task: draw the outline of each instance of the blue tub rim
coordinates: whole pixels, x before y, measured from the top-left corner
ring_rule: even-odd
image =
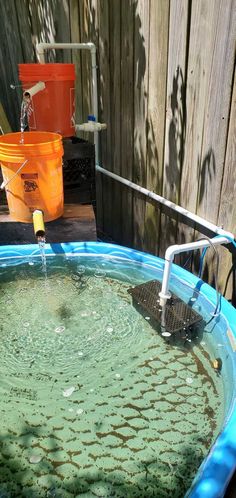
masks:
[[[198,470],[191,487],[184,498],[223,498],[228,484],[236,468],[236,388],[235,394],[225,420],[221,431]],[[45,244],[45,252],[47,257],[62,255],[69,257],[78,255],[108,257],[124,259],[129,261],[150,266],[158,269],[163,268],[164,260],[158,257],[126,247],[108,243],[100,242],[72,242],[68,243]],[[7,260],[19,261],[23,258],[33,258],[40,257],[40,252],[37,244],[30,244],[28,245],[16,245],[0,246],[0,265]],[[200,283],[200,294],[214,305],[216,297],[214,289],[183,268],[173,264],[173,275],[189,285],[190,283],[196,286]],[[236,310],[227,300],[222,297],[221,302],[221,312],[228,324],[231,333],[236,345]],[[234,350],[231,343],[232,354],[232,361],[236,369],[236,347]]]

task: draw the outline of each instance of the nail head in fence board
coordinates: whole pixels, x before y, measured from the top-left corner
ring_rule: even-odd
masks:
[[[149,67],[148,63],[149,47],[149,10],[150,0],[139,0],[135,5],[135,10],[134,27],[135,31],[134,36],[134,158],[133,181],[141,186],[146,187],[146,168],[147,146],[146,125],[147,125],[148,85],[148,73]],[[142,198],[139,194],[134,193],[133,210],[134,234],[134,247],[138,249],[142,249],[144,245],[144,228],[146,200]]]
[[[162,192],[162,179],[165,120],[166,94],[167,60],[168,56],[168,37],[169,15],[169,0],[150,0],[150,15],[149,68],[148,93],[147,137],[147,172],[146,187],[150,190],[161,195]],[[156,204],[152,204],[147,201],[146,205],[145,220],[144,249],[153,253],[157,254],[158,250],[158,237],[160,212]]]
[[[163,191],[162,195],[175,203],[179,204],[181,180],[181,173],[184,149],[184,143],[186,119],[185,104],[185,90],[186,84],[185,80],[186,64],[187,33],[189,10],[189,3],[184,0],[173,0],[170,2],[169,23],[168,68],[165,125],[165,139],[163,173]],[[161,228],[159,242],[159,255],[163,257],[168,246],[175,243],[177,226],[177,222],[162,212],[161,217]]]

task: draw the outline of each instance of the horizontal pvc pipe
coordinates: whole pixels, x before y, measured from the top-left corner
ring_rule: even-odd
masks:
[[[231,242],[224,235],[234,240],[234,235],[211,223],[183,208],[155,193],[115,174],[97,165],[96,166],[96,170],[129,187],[166,206],[176,212],[197,223],[201,226],[217,234],[222,236],[211,240],[212,244],[216,245],[227,244]],[[166,250],[165,257],[165,264],[161,290],[159,294],[161,307],[165,305],[167,300],[170,299],[171,295],[169,291],[169,286],[171,270],[174,257],[177,254],[188,251],[193,251],[200,248],[209,247],[211,244],[206,240],[193,242],[179,245],[172,245]]]
[[[134,183],[111,172],[105,169],[98,165],[96,165],[96,170],[101,173],[106,175],[119,182],[133,189],[154,200],[166,206],[176,212],[180,214],[213,232],[219,235],[227,235],[232,238],[233,237],[232,233],[226,231],[221,227],[217,226],[193,213],[182,207],[149,190]]]
[[[39,57],[39,62],[41,63],[45,63],[44,52],[48,49],[68,49],[72,50],[73,49],[82,50],[87,50],[94,51],[96,54],[96,47],[94,43],[87,43],[37,43],[36,46],[36,53]]]

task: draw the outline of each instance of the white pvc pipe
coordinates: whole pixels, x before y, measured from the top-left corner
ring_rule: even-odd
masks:
[[[40,63],[45,63],[45,59],[44,54],[45,50],[52,49],[89,50],[91,54],[92,79],[92,112],[98,122],[98,99],[97,76],[96,49],[95,43],[88,42],[90,43],[40,43],[36,44],[36,54],[38,55]],[[99,161],[99,148],[98,133],[96,130],[94,133],[95,156]]]
[[[174,258],[175,255],[180,253],[210,246],[211,244],[215,245],[227,244],[231,242],[227,237],[234,239],[234,234],[226,231],[221,227],[219,227],[198,216],[155,193],[113,173],[97,165],[96,166],[96,170],[101,173],[104,174],[121,183],[164,205],[176,212],[197,223],[201,226],[210,230],[218,235],[222,235],[222,237],[211,239],[211,243],[207,240],[203,240],[184,244],[169,246],[165,254],[165,264],[162,283],[162,288],[159,294],[160,298],[160,305],[164,306],[171,295],[169,291],[169,285],[171,269]]]
[[[189,243],[182,244],[178,245],[173,245],[168,247],[165,254],[165,265],[164,269],[162,282],[162,286],[161,290],[159,294],[160,300],[160,305],[163,306],[165,305],[167,300],[171,298],[171,295],[169,291],[169,286],[171,270],[172,264],[174,260],[175,255],[178,254],[189,251],[193,251],[199,249],[211,246],[211,243],[215,246],[216,245],[229,244],[230,240],[222,235],[222,237],[214,238],[210,239],[211,242],[207,240],[201,240]],[[224,232],[229,236],[234,239],[233,233],[229,235],[229,232]]]
[[[39,92],[45,89],[45,83],[41,81],[40,81],[33,86],[31,88],[27,89],[23,92],[23,96],[27,98],[28,97],[32,98],[35,95]]]
[[[98,165],[96,165],[96,170],[129,187],[158,202],[166,206],[176,212],[182,215],[198,224],[219,235],[227,235],[232,238],[233,237],[232,233],[226,231],[221,227],[217,226],[206,220],[205,220],[197,215],[192,213],[186,209],[181,207],[174,203],[155,193],[128,180],[105,169]]]

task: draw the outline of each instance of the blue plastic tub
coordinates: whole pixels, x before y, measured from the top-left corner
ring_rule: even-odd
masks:
[[[208,455],[200,466],[190,490],[186,493],[186,497],[197,498],[218,498],[223,497],[228,484],[236,468],[236,310],[222,297],[220,314],[218,322],[222,328],[221,342],[225,344],[225,365],[223,375],[225,376],[227,385],[225,383],[226,396],[228,400],[227,411],[222,429],[213,446],[209,450]],[[119,258],[124,262],[132,261],[156,269],[163,269],[164,261],[159,258],[137,251],[119,246],[104,243],[82,242],[80,243],[71,243],[46,245],[46,256],[51,257],[58,255],[87,255],[102,256],[108,258]],[[38,246],[34,245],[26,245],[22,246],[0,246],[0,265],[20,264],[26,259],[40,257]],[[216,301],[216,293],[214,289],[187,271],[173,264],[172,275],[183,283],[199,291],[202,299],[214,306]]]

